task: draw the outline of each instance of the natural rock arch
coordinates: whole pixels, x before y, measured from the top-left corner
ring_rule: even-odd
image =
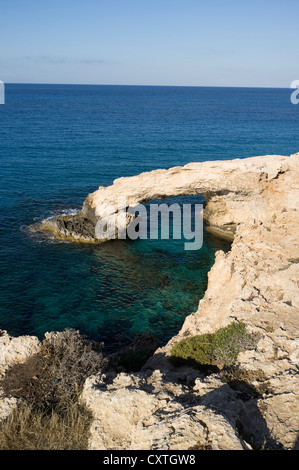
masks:
[[[280,200],[272,201],[271,182],[276,179],[278,175],[287,171],[297,164],[296,155],[290,157],[274,156],[253,157],[245,159],[236,159],[228,161],[212,161],[193,163],[168,169],[160,169],[130,177],[123,177],[115,180],[111,186],[103,187],[88,195],[80,212],[71,216],[62,216],[55,219],[45,221],[40,225],[41,230],[50,231],[57,237],[82,242],[96,242],[95,227],[99,218],[113,216],[117,210],[123,209],[127,206],[135,206],[154,199],[162,199],[176,196],[201,195],[205,198],[206,204],[204,211],[204,219],[209,230],[225,238],[233,239],[235,231],[238,225],[245,222],[262,221],[273,208],[277,208],[277,204],[282,205],[289,201],[287,194],[282,194]],[[122,198],[125,202],[121,206]]]

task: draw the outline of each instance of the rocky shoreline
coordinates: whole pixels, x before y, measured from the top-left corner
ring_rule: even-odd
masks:
[[[200,194],[205,198],[204,218],[209,229],[218,235],[234,239],[230,253],[217,252],[215,263],[209,274],[208,288],[196,312],[187,317],[180,332],[163,347],[158,349],[138,373],[102,373],[89,377],[85,383],[81,399],[92,411],[94,418],[89,449],[155,449],[159,450],[196,449],[299,449],[298,427],[299,307],[299,245],[298,238],[299,216],[299,153],[289,156],[266,156],[217,162],[192,163],[167,170],[157,170],[129,178],[120,178],[107,188],[102,187],[88,196],[80,213],[72,216],[58,218],[42,225],[39,229],[49,231],[59,238],[94,243],[94,228],[105,207],[116,207],[119,196],[126,195],[128,204],[132,205],[155,199],[179,195]],[[206,333],[212,333],[234,321],[244,323],[249,332],[258,336],[259,340],[254,348],[240,353],[235,366],[235,377],[229,377],[220,370],[207,374],[189,366],[174,366],[169,359],[171,348],[183,338]],[[5,332],[0,338],[0,373],[2,377],[11,365],[22,362],[38,351],[40,344],[36,337],[12,338]],[[0,418],[5,418],[16,403],[14,396],[0,400]],[[105,217],[114,215],[110,212]]]
[[[34,225],[32,229],[50,233],[59,239],[69,240],[81,242],[99,242],[95,235],[95,228],[98,221],[103,219],[108,225],[117,214],[128,207],[134,207],[152,200],[177,196],[200,195],[205,198],[204,220],[209,230],[232,241],[237,227],[241,224],[262,220],[266,217],[267,213],[284,207],[288,202],[283,199],[273,198],[269,190],[271,186],[275,187],[275,180],[296,166],[296,157],[272,156],[246,158],[227,161],[218,161],[195,163],[190,163],[182,167],[176,167],[165,170],[157,170],[146,172],[136,176],[116,179],[111,186],[103,187],[88,195],[83,204],[81,211],[74,215],[61,216],[45,220],[40,224]],[[125,228],[130,220],[126,219],[123,222]]]

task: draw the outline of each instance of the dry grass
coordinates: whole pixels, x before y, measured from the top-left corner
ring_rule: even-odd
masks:
[[[63,410],[52,410],[47,413],[42,410],[36,409],[33,405],[22,403],[20,406],[16,407],[6,420],[0,423],[0,450],[83,450],[87,449],[90,423],[92,418],[88,410],[77,404],[71,403]]]
[[[84,383],[87,377],[100,372],[107,366],[108,360],[102,353],[102,344],[89,342],[75,330],[67,330],[61,333],[54,334],[44,340],[40,352],[21,364],[16,364],[7,371],[0,385],[5,396],[19,398],[19,404],[5,421],[0,422],[0,450],[82,450],[87,448],[90,423],[92,419],[91,413],[78,400]]]

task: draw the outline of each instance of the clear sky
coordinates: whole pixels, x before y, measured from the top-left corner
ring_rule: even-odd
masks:
[[[79,0],[0,0],[0,79],[7,83],[61,83],[159,85],[289,87],[292,81],[299,79],[299,0]]]

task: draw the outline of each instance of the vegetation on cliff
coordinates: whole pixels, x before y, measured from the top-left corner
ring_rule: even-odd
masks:
[[[253,347],[256,342],[256,338],[246,331],[246,325],[241,322],[233,322],[227,326],[222,328],[211,334],[204,334],[189,337],[178,342],[171,350],[171,360],[174,365],[182,365],[186,363],[192,366],[201,368],[205,367],[214,366],[221,368],[231,366],[234,364],[240,352]]]
[[[0,450],[78,450],[87,448],[90,424],[92,419],[91,413],[78,400],[84,383],[87,377],[106,368],[108,360],[103,356],[101,344],[89,342],[76,330],[67,330],[63,332],[48,335],[42,343],[40,351],[23,363],[12,366],[6,373],[0,385],[6,397],[12,396],[19,399],[18,405],[8,417],[7,419],[0,423]]]

